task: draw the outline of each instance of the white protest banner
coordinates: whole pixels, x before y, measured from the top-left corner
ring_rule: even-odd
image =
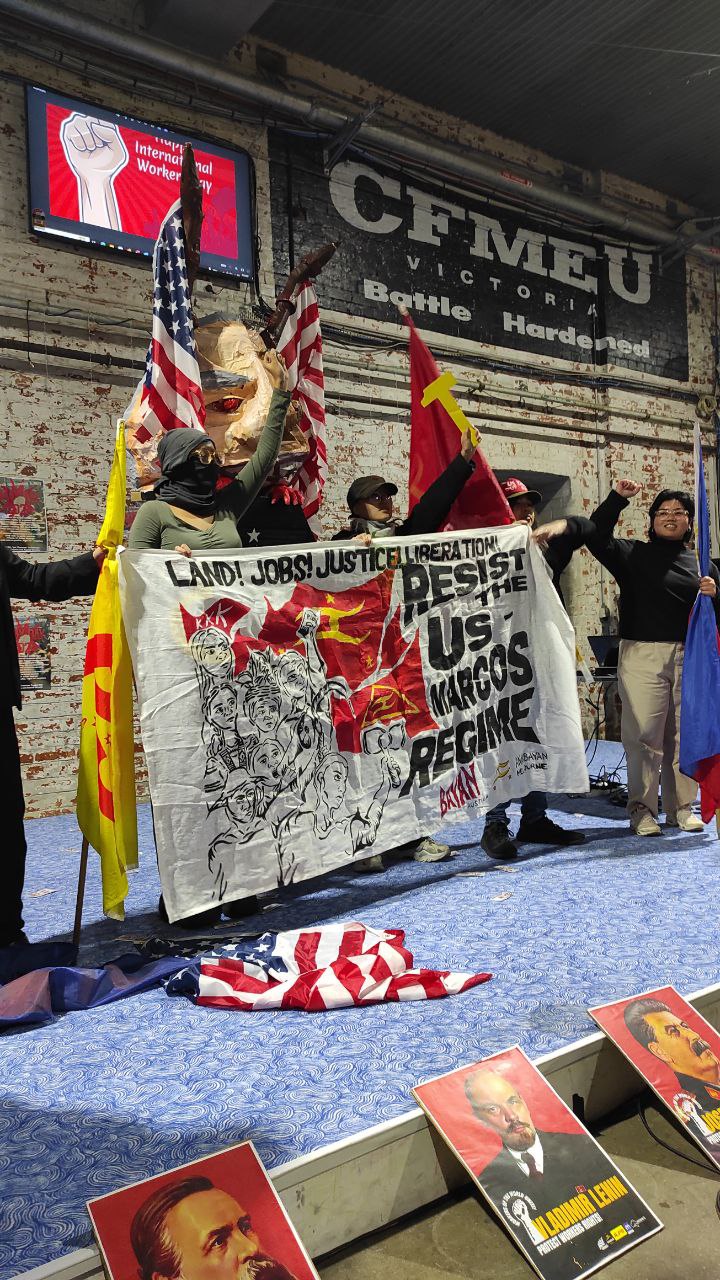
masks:
[[[147,759],[162,890],[170,920],[339,867],[437,830],[443,818],[478,813],[531,790],[585,791],[588,784],[576,686],[574,633],[525,524],[505,528],[375,542],[369,549],[350,542],[186,558],[163,551],[124,552],[121,557],[122,610],[134,664],[143,742]]]

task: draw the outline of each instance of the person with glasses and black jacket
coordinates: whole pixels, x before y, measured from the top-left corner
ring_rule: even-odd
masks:
[[[666,827],[700,833],[704,826],[691,810],[697,794],[697,783],[679,771],[681,689],[684,646],[690,613],[698,592],[713,598],[716,616],[720,620],[720,576],[715,565],[710,576],[700,577],[695,552],[690,548],[695,510],[694,498],[684,491],[663,489],[649,507],[648,539],[614,537],[615,524],[631,498],[641,492],[641,484],[621,480],[590,518],[597,531],[585,541],[589,550],[611,573],[620,587],[618,680],[622,706],[621,735],[627,758],[629,820],[633,831],[640,836],[659,836],[658,797],[661,784]]]

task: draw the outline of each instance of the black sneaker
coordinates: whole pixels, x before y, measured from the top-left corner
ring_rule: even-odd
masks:
[[[236,920],[253,915],[260,909],[260,905],[257,896],[253,895],[240,900],[236,900],[222,904],[221,910],[223,915],[229,919]]]
[[[173,922],[173,927],[191,930],[196,930],[214,926],[221,921],[221,907],[215,907],[188,917],[182,918]],[[158,914],[163,923],[169,923],[168,915],[162,894],[158,903]]]
[[[4,949],[17,948],[31,945],[27,935],[21,930],[16,933],[6,938],[0,938],[0,949]]]
[[[496,821],[486,823],[480,844],[482,848],[490,858],[500,860],[509,860],[517,857],[518,852],[516,844],[511,838],[507,827],[504,823]]]
[[[575,830],[569,831],[562,828],[545,815],[531,823],[527,823],[522,819],[517,834],[517,839],[524,842],[562,846],[570,846],[585,842],[585,836],[582,832]]]

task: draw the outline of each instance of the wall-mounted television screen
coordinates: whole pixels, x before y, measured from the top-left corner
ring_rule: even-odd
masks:
[[[178,197],[184,144],[191,141],[203,190],[204,218],[201,241],[201,269],[246,280],[254,277],[251,160],[245,152],[226,148],[32,86],[26,86],[27,107],[31,229],[38,234],[151,257],[164,215]]]

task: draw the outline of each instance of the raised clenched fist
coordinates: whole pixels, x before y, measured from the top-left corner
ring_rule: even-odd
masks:
[[[128,162],[128,153],[117,124],[74,111],[63,123],[60,130],[60,139],[67,161],[77,180],[80,219],[90,224],[115,230],[123,230],[113,183],[115,178]]]
[[[641,492],[643,485],[630,480],[618,480],[614,486],[615,492],[620,496],[626,499],[631,499]]]
[[[319,612],[310,608],[303,609],[300,625],[296,628],[298,637],[306,638],[316,633],[320,625],[321,617]]]
[[[475,431],[472,432],[466,428],[462,433],[461,446],[461,455],[466,462],[471,462],[478,446],[479,441],[479,437]]]
[[[287,371],[285,363],[282,356],[274,349],[269,349],[264,352],[261,358],[265,368],[275,389],[282,390],[287,390]]]

